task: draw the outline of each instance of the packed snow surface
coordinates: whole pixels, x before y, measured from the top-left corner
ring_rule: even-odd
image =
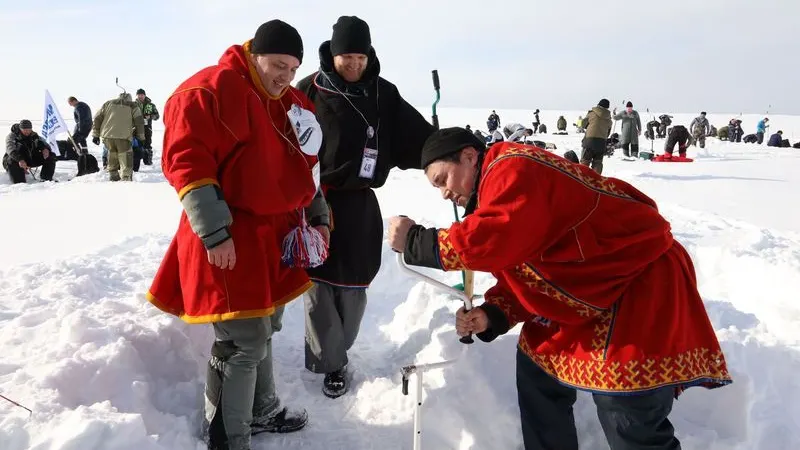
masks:
[[[181,205],[160,171],[160,130],[155,131],[155,166],[142,166],[133,183],[109,183],[104,172],[70,180],[76,172],[75,162],[59,162],[55,182],[12,185],[0,172],[0,342],[0,393],[34,411],[31,413],[0,398],[0,450],[203,449],[198,436],[205,366],[213,334],[207,325],[188,325],[153,308],[143,297],[177,225]],[[695,261],[700,290],[730,366],[735,383],[720,389],[690,388],[676,402],[671,418],[685,449],[732,450],[800,449],[800,241],[800,216],[796,207],[800,191],[800,151],[709,139],[705,149],[691,148],[695,163],[677,164],[621,161],[618,154],[606,160],[604,174],[627,180],[655,199]],[[455,358],[454,365],[425,373],[422,424],[423,447],[430,449],[521,449],[514,375],[515,348],[519,327],[490,344],[478,342],[463,351],[452,326],[459,300],[401,272],[391,251],[385,246],[382,269],[369,291],[369,304],[359,337],[351,353],[352,389],[334,401],[321,395],[322,377],[303,369],[303,307],[301,298],[287,306],[283,330],[273,338],[277,388],[284,402],[309,409],[310,422],[303,431],[288,435],[258,435],[253,449],[411,449],[413,435],[414,378],[409,396],[401,395],[401,366]],[[403,213],[426,225],[449,225],[453,210],[417,171],[395,171],[378,195],[385,218]],[[582,449],[607,449],[590,395],[580,392],[575,414]],[[442,126],[469,124],[485,131],[486,110],[439,109]],[[793,144],[800,136],[800,117],[771,116],[771,133],[781,128]],[[580,149],[580,138],[570,125],[568,136],[543,135],[536,138],[557,144],[557,153]],[[558,116],[564,114],[571,125],[582,111],[542,111],[539,116],[553,133]],[[528,126],[533,118],[531,111],[498,110],[502,123],[518,122]],[[427,274],[454,285],[459,275],[423,270]],[[493,281],[488,274],[477,275],[476,292],[483,292]],[[745,133],[752,133],[760,116],[744,116]],[[715,126],[724,126],[732,115],[708,115]],[[676,115],[673,123],[688,125],[694,115]],[[653,143],[658,154],[663,147],[663,139]],[[650,142],[641,137],[641,148],[650,148]],[[90,145],[99,161],[100,148]],[[651,115],[640,111],[644,123]]]

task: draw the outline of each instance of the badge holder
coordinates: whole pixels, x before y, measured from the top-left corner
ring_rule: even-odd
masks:
[[[365,147],[363,153],[361,165],[359,173],[359,177],[368,179],[372,179],[374,176],[377,162],[378,152],[377,150]]]
[[[378,150],[370,148],[365,145],[365,147],[363,151],[362,160],[359,172],[359,178],[373,179],[374,177],[376,166],[377,166]],[[367,142],[375,136],[374,128],[370,125],[366,130]]]
[[[319,153],[323,139],[322,134],[321,127],[315,116],[312,112],[297,105],[293,104],[287,113],[287,116],[300,146],[300,150],[305,154],[309,156],[315,156]]]

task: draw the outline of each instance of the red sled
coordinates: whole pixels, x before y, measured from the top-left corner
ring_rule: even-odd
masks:
[[[694,159],[681,156],[660,155],[652,159],[653,162],[693,162]]]

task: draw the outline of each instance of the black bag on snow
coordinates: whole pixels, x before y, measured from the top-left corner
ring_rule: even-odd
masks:
[[[95,156],[90,154],[88,152],[78,155],[77,160],[78,172],[76,176],[81,176],[93,173],[99,172],[98,162]]]
[[[57,140],[58,150],[60,154],[57,159],[60,160],[78,160],[79,155],[72,143],[66,140]]]
[[[577,155],[574,151],[570,150],[566,152],[565,151],[564,158],[573,163],[579,164],[580,163],[579,159]]]
[[[757,141],[757,136],[754,134],[749,134],[745,136],[744,135],[743,142],[746,143],[756,143]]]

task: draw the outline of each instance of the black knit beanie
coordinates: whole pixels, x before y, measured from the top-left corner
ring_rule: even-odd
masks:
[[[633,107],[633,106],[632,102],[628,101],[626,105],[626,107]]]
[[[297,30],[290,25],[280,20],[276,19],[262,24],[257,30],[251,44],[250,50],[252,54],[283,54],[296,57],[302,64],[303,54],[303,42]]]
[[[610,103],[608,99],[602,99],[598,102],[598,106],[608,109],[610,107]]]
[[[434,162],[450,155],[457,153],[467,147],[473,147],[479,152],[485,151],[485,144],[472,133],[463,128],[457,127],[439,129],[430,135],[423,146],[421,153],[421,168],[424,169],[429,165]]]
[[[371,47],[371,36],[369,26],[365,21],[355,16],[341,16],[333,27],[333,32],[330,44],[332,56],[334,56],[351,53],[369,55]]]
[[[19,128],[22,129],[32,129],[32,125],[31,121],[27,119],[24,119],[19,122]]]
[[[142,95],[146,95],[146,93],[144,89],[140,88],[136,91],[136,93],[137,95],[142,94]]]

